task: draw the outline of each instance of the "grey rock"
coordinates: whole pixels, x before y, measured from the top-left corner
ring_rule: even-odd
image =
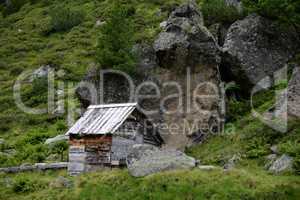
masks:
[[[172,12],[168,20],[163,32],[159,34],[158,38],[154,41],[154,48],[158,57],[159,65],[166,68],[174,68],[185,69],[188,67],[194,68],[199,66],[201,64],[214,64],[218,63],[219,59],[219,49],[213,36],[203,24],[203,20],[201,12],[197,9],[196,5],[192,4],[185,4]]]
[[[223,70],[228,72],[241,86],[244,91],[248,91],[261,80],[269,76],[273,77],[274,73],[285,66],[285,65],[295,54],[299,45],[298,37],[295,31],[289,30],[288,31],[281,28],[275,23],[256,14],[252,14],[242,20],[237,21],[231,25],[228,31],[223,48]]]
[[[163,83],[166,82],[175,81],[184,88],[186,87],[186,74],[189,69],[191,72],[191,90],[195,91],[196,87],[203,83],[209,83],[218,87],[220,81],[218,71],[218,66],[220,62],[220,49],[214,37],[203,24],[202,14],[194,3],[189,3],[179,7],[172,12],[167,21],[167,25],[155,40],[153,45],[157,58],[157,62],[162,72],[158,79]],[[202,99],[193,105],[204,110],[208,111],[210,115],[205,114],[195,107],[191,108],[194,112],[185,113],[179,112],[169,115],[163,113],[162,117],[166,125],[177,124],[179,128],[176,130],[168,130],[163,135],[172,135],[164,138],[168,146],[182,149],[190,143],[194,143],[195,139],[200,134],[207,130],[203,130],[195,129],[188,131],[183,128],[184,122],[188,122],[190,127],[194,127],[196,123],[201,121],[201,124],[207,124],[211,131],[215,129],[210,124],[214,119],[219,118],[219,103],[217,99],[212,99],[208,101]],[[161,96],[165,97],[174,94],[174,90],[163,91]],[[173,107],[179,103],[170,99],[167,103],[166,107]],[[207,95],[213,90],[202,90],[198,95]],[[184,90],[182,96],[189,96],[188,91]],[[182,106],[183,110],[189,106],[184,102]],[[219,91],[214,91],[218,93]]]
[[[24,164],[20,165],[20,171],[32,171],[36,169],[37,168],[29,163],[22,163]]]
[[[5,144],[5,140],[4,139],[0,139],[0,145],[4,145]]]
[[[45,145],[46,143],[47,145],[62,141],[67,141],[68,140],[68,136],[63,135],[59,135],[53,138],[50,138],[45,141]]]
[[[160,23],[160,28],[166,28],[167,24],[167,21],[164,21]]]
[[[289,157],[290,156],[283,154],[285,155],[283,155],[279,158],[270,166],[269,171],[275,174],[277,174],[287,172],[291,172],[293,169],[293,158]]]
[[[206,165],[202,165],[198,166],[198,169],[205,171],[210,171],[218,169],[216,166]]]
[[[170,18],[187,18],[191,19],[194,23],[200,26],[203,26],[204,24],[204,20],[202,14],[198,8],[197,4],[194,0],[190,0],[188,3],[178,7],[171,13]]]
[[[107,22],[103,21],[102,21],[99,19],[97,20],[95,25],[97,26],[95,27],[99,27],[105,24]]]
[[[20,168],[21,167],[10,167],[6,168],[0,168],[0,172],[9,173],[17,173],[21,171]]]
[[[50,183],[50,187],[55,188],[71,188],[73,185],[72,181],[67,178],[60,176],[59,177],[55,179],[55,180]]]
[[[279,153],[278,146],[276,145],[274,145],[270,147],[270,151],[271,150],[273,154],[278,154]]]
[[[47,77],[49,73],[52,69],[50,66],[51,65],[44,65],[42,66],[33,72],[33,73],[30,78],[30,81],[32,81],[37,78],[45,78]]]
[[[131,175],[135,177],[141,177],[160,172],[169,170],[184,169],[190,169],[196,167],[196,162],[194,158],[190,157],[179,151],[175,150],[162,150],[152,146],[148,145],[134,145],[132,152],[127,159],[127,166]]]
[[[50,170],[65,169],[68,167],[68,163],[66,162],[60,162],[56,163],[37,163],[33,166],[37,167],[38,170]]]

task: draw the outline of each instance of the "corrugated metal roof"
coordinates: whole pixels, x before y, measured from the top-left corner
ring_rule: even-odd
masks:
[[[118,129],[131,113],[136,109],[137,103],[130,103],[126,104],[117,104],[97,105],[93,105],[89,107],[85,113],[73,126],[65,135],[74,134],[79,134],[83,135],[90,134],[96,134],[98,135],[111,133],[112,134]]]

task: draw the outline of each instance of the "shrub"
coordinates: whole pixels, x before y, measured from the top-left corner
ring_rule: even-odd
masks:
[[[63,31],[67,31],[74,27],[78,25],[83,21],[84,17],[85,16],[83,12],[78,10],[72,10],[69,8],[62,6],[56,6],[58,7],[54,7],[50,12],[52,29],[57,32]]]
[[[130,13],[127,7],[123,5],[117,0],[113,4],[113,5],[108,15],[108,19],[105,25],[102,26],[100,31],[101,31],[100,37],[98,41],[97,52],[97,60],[102,68],[111,68],[124,71],[132,74],[135,70],[135,58],[132,52],[133,42],[133,34],[134,30],[133,25],[133,21],[129,15]]]
[[[211,25],[215,23],[221,23],[230,24],[239,19],[243,16],[234,6],[227,6],[224,0],[204,0],[202,4],[202,9],[203,15],[207,24],[207,25]]]

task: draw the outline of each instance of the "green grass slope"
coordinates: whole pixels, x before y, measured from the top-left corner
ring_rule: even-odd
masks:
[[[73,183],[72,188],[65,188],[54,183],[58,176],[67,176],[66,171],[37,173],[0,174],[0,199],[105,199],[185,199],[189,200],[196,199],[299,199],[300,193],[300,181],[299,177],[300,165],[300,121],[292,121],[288,133],[281,134],[266,126],[257,119],[251,116],[248,101],[238,101],[234,100],[229,103],[229,111],[230,123],[226,125],[225,134],[211,137],[201,145],[186,150],[188,154],[200,160],[202,164],[206,164],[220,166],[217,170],[208,172],[197,169],[189,171],[176,171],[161,173],[143,178],[132,178],[126,170],[106,170],[102,172],[87,174],[76,177],[68,177]],[[46,139],[63,133],[67,130],[66,116],[56,117],[51,114],[34,115],[26,114],[15,106],[13,94],[13,86],[18,75],[27,70],[37,69],[42,65],[50,65],[57,70],[64,70],[67,74],[55,80],[56,87],[62,83],[66,85],[79,83],[89,66],[95,62],[98,33],[102,26],[96,26],[97,20],[105,21],[107,12],[110,8],[110,0],[80,0],[74,1],[68,0],[60,1],[56,0],[24,5],[19,11],[4,18],[0,15],[0,136],[6,142],[0,146],[0,167],[12,166],[24,163],[47,162],[51,156],[57,154],[43,144]],[[184,1],[178,0],[132,0],[127,2],[134,10],[135,31],[134,38],[136,42],[146,42],[151,43],[160,30],[159,23],[167,18],[168,12],[177,4]],[[271,145],[278,145],[280,154],[287,154],[294,158],[294,173],[278,175],[269,174],[264,168],[266,155],[270,154]],[[22,98],[26,105],[39,108],[45,108],[47,100],[47,82],[43,79],[28,83],[24,83],[22,87]],[[53,23],[52,19],[55,14],[59,13],[60,7],[73,13],[80,13],[77,19],[64,25],[68,29],[60,28]],[[274,89],[257,96],[255,106],[262,111],[274,104]],[[241,160],[233,171],[225,172],[221,168],[232,156],[237,154],[241,156]],[[65,101],[66,106],[76,107],[80,104],[74,97],[74,87],[66,87],[64,92],[70,96]],[[224,8],[219,8],[218,14],[225,14],[226,19],[232,22],[232,14],[220,11]],[[224,17],[217,16],[212,19],[223,21]],[[65,151],[63,160],[68,160]],[[214,9],[208,5],[207,10]]]

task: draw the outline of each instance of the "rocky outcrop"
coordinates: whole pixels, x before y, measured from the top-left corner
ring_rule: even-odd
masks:
[[[276,174],[287,172],[291,172],[293,169],[293,158],[290,157],[284,154],[285,155],[283,155],[279,158],[270,166],[269,171]]]
[[[196,167],[196,161],[194,158],[190,157],[179,151],[173,150],[161,150],[153,146],[147,145],[135,145],[132,151],[129,155],[127,159],[127,166],[131,175],[135,177],[141,177],[160,172],[169,170],[184,169],[190,169]]]
[[[238,21],[231,25],[228,31],[223,49],[223,62],[221,71],[229,78],[236,80],[240,85],[244,91],[250,91],[253,86],[265,77],[269,76],[273,77],[273,73],[284,67],[287,62],[294,56],[298,46],[297,36],[294,31],[283,30],[279,25],[256,14],[252,14],[244,19]]]
[[[158,57],[159,65],[164,68],[170,69],[176,69],[183,71],[189,67],[193,69],[199,68],[200,66],[211,65],[215,65],[219,60],[218,48],[214,37],[203,24],[203,18],[200,12],[194,4],[190,3],[182,6],[173,11],[169,18],[163,31],[154,42],[154,48]]]
[[[219,119],[219,98],[219,82],[218,65],[220,61],[219,48],[214,37],[203,24],[202,14],[194,3],[189,3],[174,10],[167,21],[165,27],[155,41],[153,46],[157,56],[158,64],[160,68],[159,80],[162,84],[169,83],[174,81],[181,86],[183,101],[179,103],[177,98],[170,98],[165,103],[167,110],[176,111],[171,114],[163,111],[162,115],[165,123],[168,127],[176,125],[177,128],[172,130],[163,130],[168,137],[165,139],[166,143],[173,147],[183,147],[192,140],[200,135],[204,132],[209,133],[213,128],[215,124],[219,125],[216,119]],[[170,87],[162,92],[162,98],[174,95],[180,92],[173,87]],[[196,136],[191,139],[186,136]],[[205,97],[210,95],[211,99]],[[185,129],[189,126],[189,130]]]

